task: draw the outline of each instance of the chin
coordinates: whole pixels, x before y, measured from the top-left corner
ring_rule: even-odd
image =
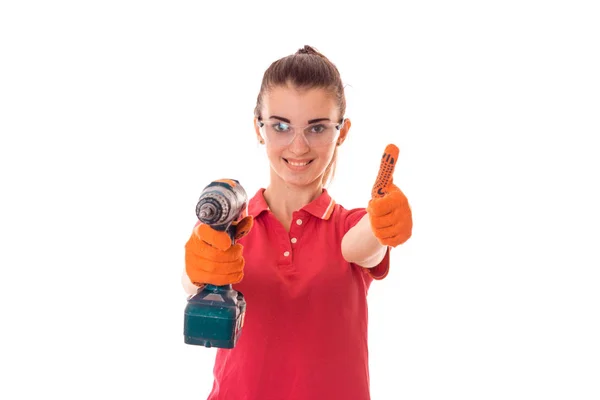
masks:
[[[313,186],[315,182],[316,181],[320,181],[320,177],[316,176],[318,177],[312,177],[309,179],[301,179],[303,180],[297,179],[284,179],[284,180],[288,185],[298,187],[304,187]]]
[[[275,169],[275,172],[286,184],[294,186],[299,187],[314,185],[315,181],[320,181],[324,171],[319,172],[319,170],[315,168],[311,168],[306,171],[300,173],[292,171],[290,171],[285,165],[280,168]]]

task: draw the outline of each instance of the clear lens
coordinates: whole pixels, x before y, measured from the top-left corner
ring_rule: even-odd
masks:
[[[336,140],[339,130],[340,124],[328,121],[322,121],[300,127],[296,126],[277,120],[267,120],[262,122],[263,124],[261,130],[267,142],[277,146],[287,146],[291,144],[299,132],[303,135],[309,146],[314,147],[324,146],[330,144]]]

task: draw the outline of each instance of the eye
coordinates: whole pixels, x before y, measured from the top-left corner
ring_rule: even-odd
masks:
[[[290,128],[288,124],[281,122],[277,122],[272,125],[273,129],[277,132],[285,132],[289,131]]]
[[[314,124],[316,125],[312,125],[308,128],[308,132],[313,133],[322,133],[328,128],[323,124]]]

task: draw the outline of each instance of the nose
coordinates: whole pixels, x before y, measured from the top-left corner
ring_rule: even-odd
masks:
[[[307,153],[310,149],[308,142],[303,132],[298,132],[294,137],[288,148],[293,154],[297,155],[301,155]]]

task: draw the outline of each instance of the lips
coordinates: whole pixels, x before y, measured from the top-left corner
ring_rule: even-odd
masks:
[[[283,159],[284,161],[290,165],[296,167],[302,167],[307,165],[311,163],[314,160],[292,160],[284,158]]]

